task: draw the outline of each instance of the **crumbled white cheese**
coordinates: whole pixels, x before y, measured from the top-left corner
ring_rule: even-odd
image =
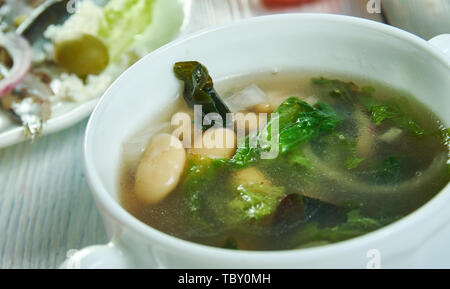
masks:
[[[56,42],[62,37],[67,34],[74,33],[85,33],[93,35],[97,35],[101,25],[104,20],[104,16],[102,8],[90,1],[82,1],[79,5],[79,10],[68,18],[63,25],[50,25],[44,33],[44,37],[52,41],[52,42]]]
[[[86,83],[76,75],[72,74],[63,73],[60,77],[53,80],[50,84],[50,86],[54,93],[54,97],[51,101],[62,101],[67,100],[71,101],[80,102],[91,99],[101,96],[111,83],[114,79],[114,77],[110,75],[103,73],[99,75],[89,75],[86,80]]]
[[[38,103],[34,102],[32,98],[28,97],[19,102],[12,102],[12,109],[20,118],[30,137],[33,138],[39,135],[42,128],[42,113],[43,107]]]

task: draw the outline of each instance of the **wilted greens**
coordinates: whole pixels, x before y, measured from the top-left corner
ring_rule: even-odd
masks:
[[[324,102],[318,102],[316,105],[312,106],[303,101],[295,97],[291,97],[285,101],[273,112],[273,116],[270,120],[267,125],[255,138],[259,139],[262,138],[268,141],[271,141],[271,128],[274,122],[278,122],[279,137],[278,144],[280,153],[284,154],[296,148],[300,145],[319,136],[321,134],[331,133],[340,122],[341,120],[336,111]],[[260,152],[266,150],[270,150],[270,147],[263,147],[259,146],[255,148],[250,148],[250,142],[248,139],[242,148],[239,148],[231,161],[241,166],[247,166],[253,161],[260,159]]]
[[[360,89],[354,82],[344,82],[337,80],[327,79],[322,77],[313,79],[313,84],[321,90],[323,94],[354,104],[359,102],[367,109],[371,116],[372,121],[377,125],[381,125],[385,120],[391,120],[400,127],[404,128],[419,136],[424,133],[424,129],[407,113],[405,113],[397,103],[390,101],[378,101],[374,99],[373,94],[375,91],[374,87],[367,86]]]

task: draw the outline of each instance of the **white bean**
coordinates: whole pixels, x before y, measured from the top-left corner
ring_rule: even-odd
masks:
[[[261,171],[253,167],[249,167],[244,169],[237,171],[233,174],[233,183],[236,185],[249,185],[254,184],[263,185],[267,185],[271,186],[272,184]]]
[[[202,140],[202,147],[196,148],[191,148],[188,153],[200,155],[211,158],[230,158],[234,155],[236,148],[236,135],[233,130],[226,128],[211,128],[203,133]]]
[[[162,200],[176,187],[182,176],[186,166],[186,153],[180,140],[174,136],[169,134],[160,134],[155,136],[146,150],[137,170],[135,182],[135,192],[138,198],[142,201],[149,204],[155,204]]]
[[[268,114],[272,112],[273,111],[272,107],[270,103],[261,103],[252,107],[252,111],[256,112],[257,113],[268,113]]]
[[[267,123],[268,115],[263,113],[247,112],[239,112],[234,114],[233,119],[235,123],[236,129],[238,133],[238,137],[240,137],[263,129]]]

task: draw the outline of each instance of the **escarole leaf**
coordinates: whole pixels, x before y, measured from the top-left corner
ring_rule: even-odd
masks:
[[[220,167],[219,163],[215,161],[208,158],[196,155],[192,155],[190,159],[189,158],[188,168],[182,184],[182,191],[184,192],[184,196],[185,204],[188,210],[195,215],[197,215],[201,207],[201,197],[202,192],[208,191],[214,184],[217,174],[218,168]]]
[[[237,196],[228,204],[228,208],[230,211],[228,222],[232,224],[250,220],[258,220],[273,213],[274,212],[285,195],[285,189],[282,187],[278,187],[270,185],[253,183],[254,184],[239,185],[236,189]]]
[[[350,101],[353,100],[355,92],[359,90],[358,86],[352,82],[344,82],[339,80],[329,79],[322,77],[318,78],[312,78],[313,85],[321,88],[324,92],[330,96],[339,98]]]
[[[301,100],[295,97],[291,97],[282,103],[275,111],[275,117],[272,118],[268,124],[262,131],[263,138],[267,135],[269,140],[271,137],[271,126],[274,121],[279,121],[279,140],[280,152],[284,153],[289,151],[300,144],[310,140],[318,136],[323,132],[328,133],[332,132],[341,120],[333,108],[323,102],[318,102],[316,105],[312,106]]]
[[[424,134],[423,128],[409,115],[403,112],[402,108],[397,104],[389,102],[378,101],[373,98],[374,88],[369,86],[359,88],[354,82],[345,82],[338,80],[322,78],[313,78],[312,82],[314,86],[319,89],[319,93],[323,96],[331,96],[347,102],[359,102],[368,110],[371,116],[371,120],[377,125],[381,125],[386,120],[391,120],[399,126],[406,129],[415,135],[419,136]]]
[[[292,243],[295,244],[305,244],[300,247],[308,247],[311,245],[332,243],[341,241],[356,237],[376,230],[394,221],[397,218],[394,218],[379,220],[367,217],[361,215],[359,210],[353,210],[347,213],[347,221],[334,227],[325,227],[321,228],[318,224],[314,222],[306,224],[293,238]]]
[[[375,165],[371,173],[373,174],[373,179],[377,181],[378,183],[382,183],[389,184],[398,182],[400,176],[402,164],[401,160],[395,156],[391,156],[386,159],[380,163]]]
[[[230,111],[224,102],[220,98],[214,88],[212,80],[205,66],[195,61],[190,61],[186,62],[177,62],[174,66],[174,73],[177,78],[184,82],[184,89],[183,96],[187,104],[191,107],[195,105],[202,105],[202,118],[209,113],[217,113],[221,116],[223,121],[226,120],[226,114],[231,112]],[[204,127],[205,130],[210,127]]]
[[[424,134],[423,128],[412,118],[403,112],[400,107],[396,104],[390,103],[376,103],[367,107],[367,108],[371,114],[371,118],[373,122],[377,125],[379,125],[385,121],[385,120],[390,119],[396,123],[399,126],[408,130],[414,134],[419,136]]]
[[[279,150],[282,154],[288,152],[302,144],[315,138],[322,133],[331,133],[342,120],[337,114],[334,109],[325,103],[319,102],[313,106],[295,97],[291,97],[283,102],[274,112],[270,120],[264,129],[255,137],[260,138],[270,141],[272,137],[272,126],[274,122],[278,122],[279,137],[278,140]],[[239,165],[244,166],[253,161],[258,159],[259,155],[262,151],[268,151],[270,147],[265,147],[249,148],[250,141],[247,139],[244,147],[238,149],[232,160]]]
[[[298,165],[304,168],[305,168],[309,169],[313,167],[313,164],[311,160],[306,157],[300,147],[297,147],[292,150],[286,154],[286,160],[288,164],[293,165]]]
[[[229,162],[232,165],[239,167],[244,167],[257,160],[260,153],[260,148],[258,147],[250,147],[250,140],[248,136],[244,139],[244,145],[242,146],[237,149],[235,154]]]
[[[361,162],[365,160],[364,158],[361,158],[354,156],[349,158],[345,161],[345,165],[348,170],[354,169],[354,168],[358,167],[358,166]]]

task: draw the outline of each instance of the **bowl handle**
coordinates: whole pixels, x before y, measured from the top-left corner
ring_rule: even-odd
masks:
[[[113,240],[107,244],[103,245],[96,245],[87,247],[80,250],[72,250],[68,252],[66,259],[59,268],[62,269],[123,269],[135,267],[135,263],[122,249],[120,245]]]
[[[441,34],[429,40],[429,43],[437,48],[443,52],[446,56],[450,58],[450,34]]]

